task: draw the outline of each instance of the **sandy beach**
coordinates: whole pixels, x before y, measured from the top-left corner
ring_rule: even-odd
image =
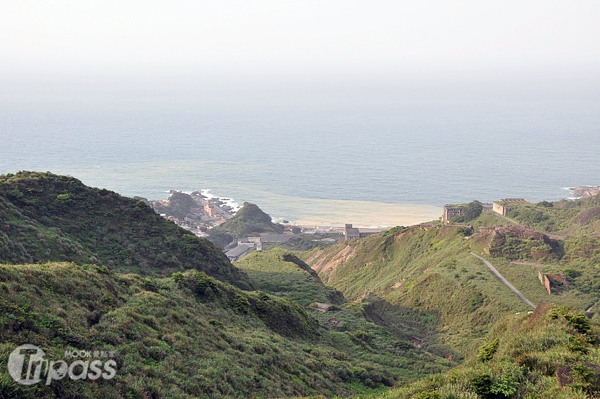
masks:
[[[293,224],[306,226],[325,227],[323,226],[340,227],[347,223],[352,223],[355,227],[370,228],[389,228],[402,225],[407,226],[437,220],[442,215],[442,208],[425,205],[403,204],[392,204],[376,202],[303,199],[303,203],[295,214],[307,213],[296,220],[290,220]]]

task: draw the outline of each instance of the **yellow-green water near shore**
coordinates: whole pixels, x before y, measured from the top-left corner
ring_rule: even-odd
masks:
[[[400,225],[411,225],[436,220],[442,215],[442,208],[428,205],[386,203],[382,202],[310,198],[299,197],[274,193],[277,188],[277,182],[264,181],[259,184],[243,176],[252,175],[260,172],[262,165],[239,162],[189,161],[147,162],[120,164],[68,165],[51,168],[53,173],[72,175],[90,186],[110,189],[126,196],[140,196],[155,200],[168,198],[170,189],[186,191],[209,189],[212,195],[222,198],[229,198],[241,206],[245,202],[251,202],[256,204],[278,222],[286,220],[291,223],[312,226],[342,226],[346,223],[351,223],[357,227],[392,227]]]

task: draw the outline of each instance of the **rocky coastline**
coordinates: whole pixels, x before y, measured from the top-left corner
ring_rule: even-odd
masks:
[[[589,197],[597,194],[600,193],[600,186],[575,186],[577,187],[569,188],[569,189],[573,194],[573,195],[578,197],[583,198]]]

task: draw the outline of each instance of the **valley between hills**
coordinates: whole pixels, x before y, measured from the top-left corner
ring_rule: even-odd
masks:
[[[600,294],[600,198],[594,194],[580,200],[514,204],[503,219],[477,201],[456,205],[462,214],[444,223],[438,220],[415,226],[399,226],[378,234],[307,248],[276,244],[269,250],[255,251],[233,264],[219,247],[160,216],[142,200],[123,197],[108,190],[88,187],[73,177],[34,172],[0,175],[0,398],[237,398],[326,397],[439,398],[591,398],[600,396],[600,347],[598,342]],[[9,355],[23,343],[42,348],[48,361],[61,361],[67,351],[100,351],[113,354],[117,370],[111,379],[57,378],[29,385],[19,384],[9,373]],[[215,231],[222,241],[282,230],[255,205],[248,204]],[[485,259],[536,308],[530,307],[473,254]]]

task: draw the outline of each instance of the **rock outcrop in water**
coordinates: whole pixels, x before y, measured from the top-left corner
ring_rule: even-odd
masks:
[[[575,187],[570,189],[575,196],[585,198],[585,197],[589,197],[597,194],[600,193],[600,186],[577,186]]]

